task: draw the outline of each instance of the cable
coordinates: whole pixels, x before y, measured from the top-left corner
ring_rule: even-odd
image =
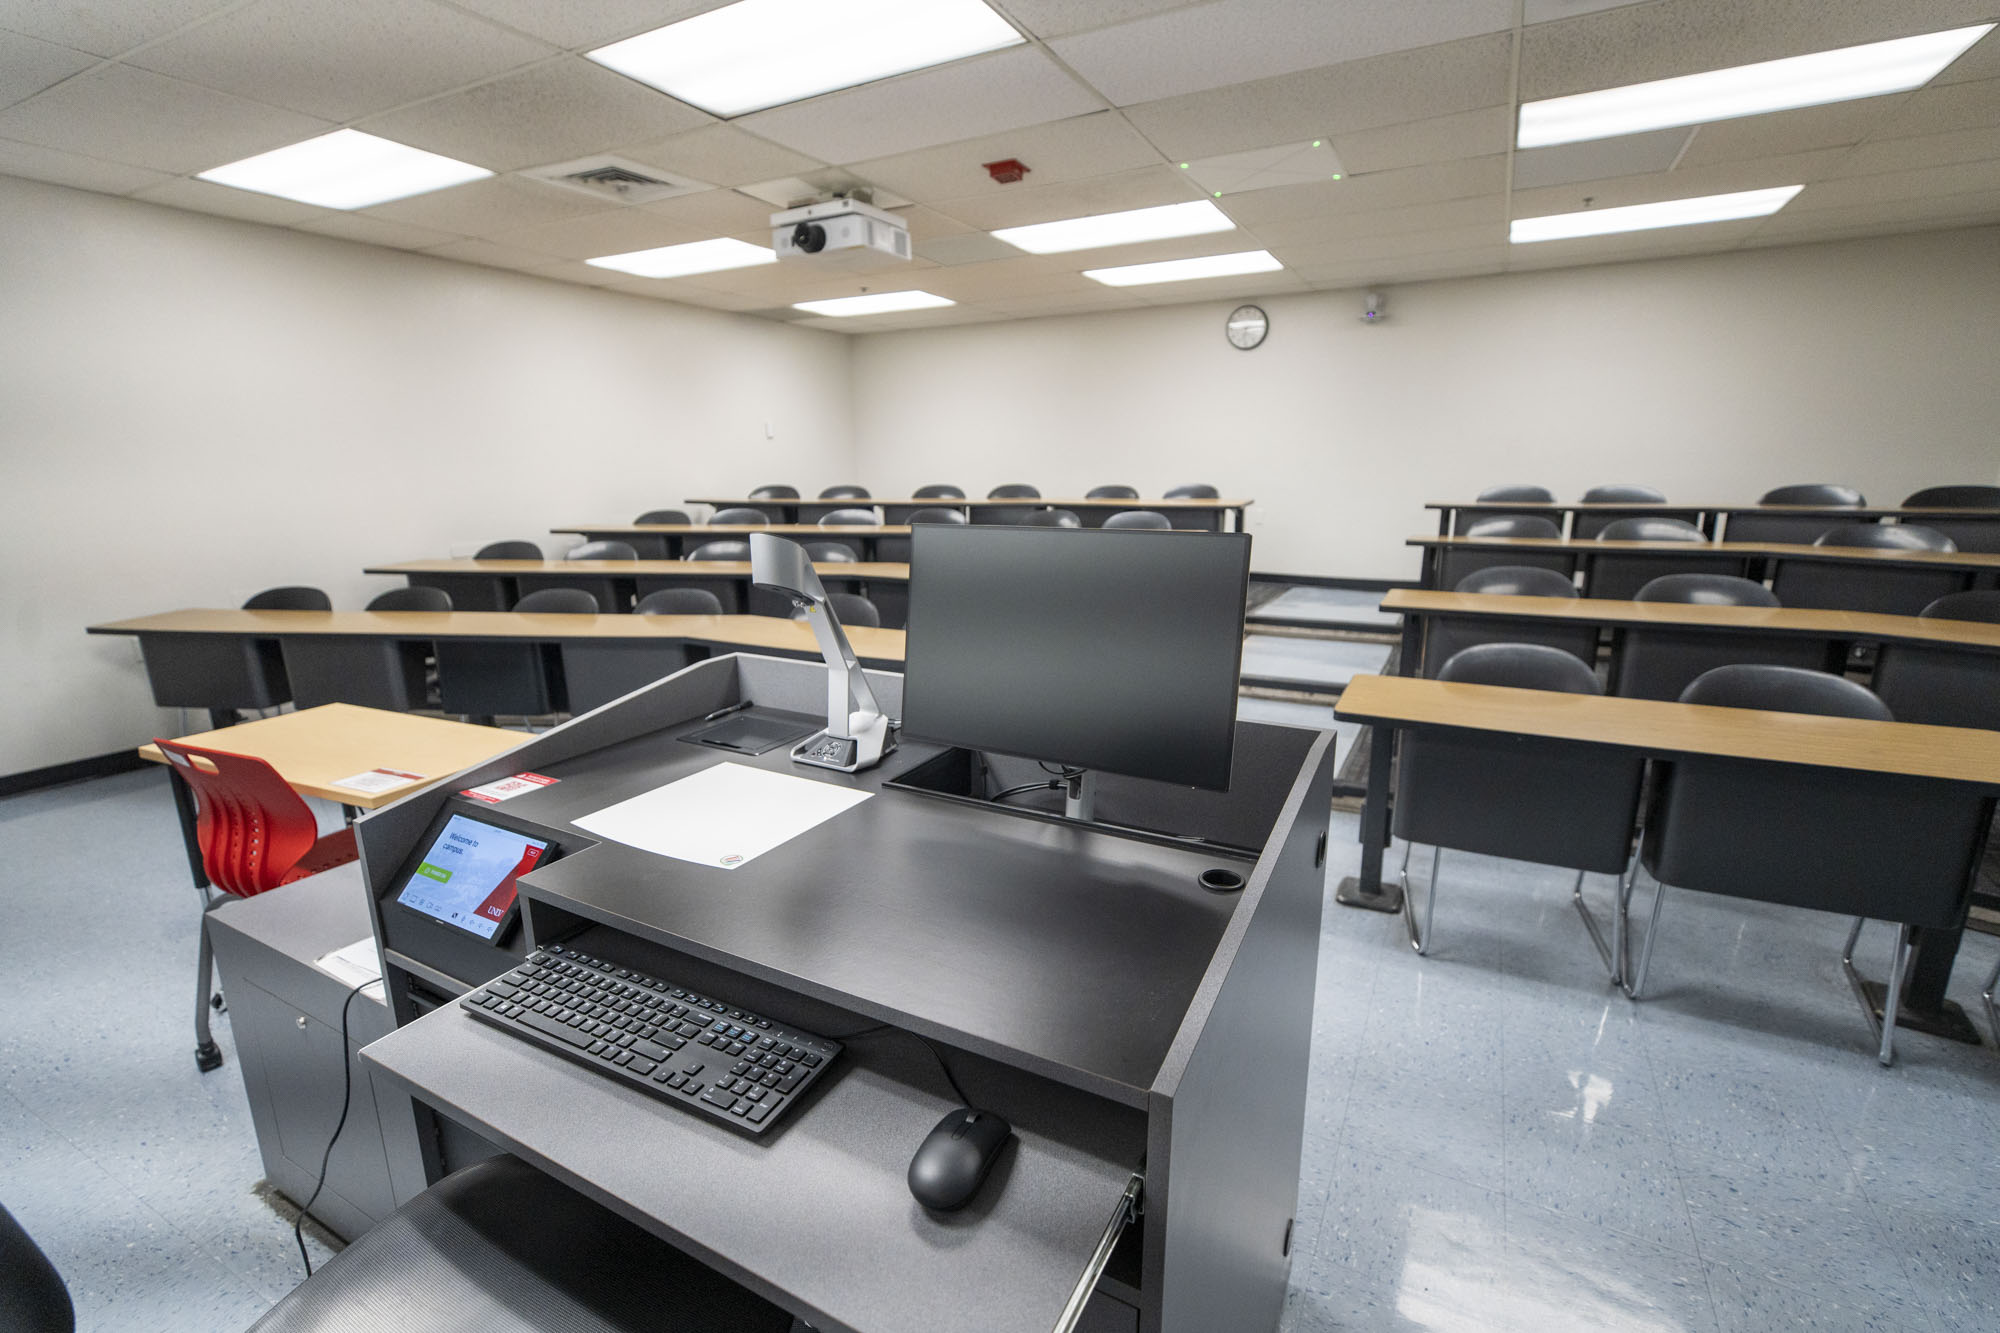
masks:
[[[997,802],[1021,793],[1034,790],[1056,790],[1062,786],[1061,780],[1051,780],[1023,784],[1004,790],[987,799]]]
[[[352,1096],[352,1062],[348,1051],[351,1009],[354,999],[368,986],[381,984],[383,979],[378,977],[357,984],[349,990],[341,1011],[340,1049],[343,1069],[343,1098],[341,1112],[324,1151],[313,1191],[301,1207],[294,1225],[294,1236],[308,1279],[313,1275],[312,1263],[303,1239],[302,1228],[310,1209],[322,1191],[328,1174],[331,1154],[344,1128],[349,1112]]]
[[[887,1031],[909,1036],[923,1043],[933,1056],[951,1089],[962,1105],[969,1107],[975,1105],[960,1086],[939,1048],[930,1039],[888,1023],[881,1023],[853,1032],[831,1037],[829,1039],[844,1042],[875,1035]]]

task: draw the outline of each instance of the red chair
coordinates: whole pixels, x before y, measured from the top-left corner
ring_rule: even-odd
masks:
[[[262,759],[156,738],[155,743],[194,794],[198,806],[197,835],[204,875],[225,896],[248,897],[358,859],[352,828],[320,837],[315,816],[302,798]],[[206,912],[224,900],[203,890],[204,914],[199,946],[196,1023],[198,1068],[206,1071],[220,1066],[222,1056],[209,1031],[213,966],[212,951],[206,928]]]

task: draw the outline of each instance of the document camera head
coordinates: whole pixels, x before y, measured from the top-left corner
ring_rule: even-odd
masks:
[[[752,533],[749,540],[752,568],[752,582],[755,587],[785,596],[799,609],[827,608],[827,595],[805,550],[796,542],[763,533]]]

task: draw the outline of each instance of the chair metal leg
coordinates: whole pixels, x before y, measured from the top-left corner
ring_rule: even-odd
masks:
[[[1878,1060],[1884,1066],[1892,1065],[1894,1058],[1894,1037],[1901,992],[1910,951],[1909,944],[1910,926],[1905,923],[1898,926],[1882,1015]]]
[[[1856,917],[1853,922],[1842,951],[1840,961],[1843,972],[1855,997],[1862,1008],[1872,1034],[1879,1042],[1882,1037],[1882,1025],[1860,975],[1852,962],[1861,932],[1866,922],[1866,918]]]
[[[221,1053],[211,1034],[209,1020],[213,972],[213,953],[207,926],[209,906],[205,902],[199,924],[198,972],[195,1011],[195,1025],[197,1040],[195,1059],[199,1072],[208,1072],[220,1067],[222,1063]]]
[[[2000,961],[1996,961],[1995,969],[1986,979],[1982,992],[1982,998],[1989,1021],[1989,1026],[1993,1033],[1996,1046],[2000,1046],[2000,1007],[1996,1007],[1995,991],[2000,988]]]
[[[1429,887],[1424,908],[1424,920],[1420,930],[1416,920],[1414,902],[1410,892],[1408,869],[1413,844],[1406,841],[1404,854],[1398,879],[1403,892],[1403,913],[1411,947],[1420,955],[1427,955],[1431,939],[1442,847],[1434,845]]]
[[[1629,998],[1636,1001],[1642,998],[1654,948],[1657,939],[1666,886],[1656,879],[1654,901],[1645,938],[1642,945],[1639,965],[1630,985],[1620,985]]]
[[[1624,904],[1628,897],[1625,874],[1621,874],[1616,887],[1611,939],[1607,942],[1602,929],[1591,913],[1583,898],[1583,888],[1587,872],[1579,869],[1572,893],[1573,903],[1614,984],[1622,981],[1624,960]]]

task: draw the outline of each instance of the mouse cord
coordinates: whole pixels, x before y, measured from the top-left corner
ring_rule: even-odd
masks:
[[[293,1229],[294,1236],[308,1279],[313,1275],[312,1263],[302,1235],[303,1224],[326,1183],[331,1154],[347,1122],[352,1098],[352,1058],[348,1049],[352,1003],[367,986],[381,984],[382,978],[374,978],[356,985],[349,990],[342,1007],[340,1051],[343,1063],[343,1097],[340,1115],[325,1148],[313,1190],[301,1207]]]
[[[893,1031],[912,1037],[921,1042],[932,1054],[951,1089],[963,1105],[970,1107],[974,1104],[960,1086],[941,1050],[930,1039],[886,1023],[880,1023],[870,1027],[832,1037],[829,1039],[844,1042],[876,1035],[886,1031]]]

